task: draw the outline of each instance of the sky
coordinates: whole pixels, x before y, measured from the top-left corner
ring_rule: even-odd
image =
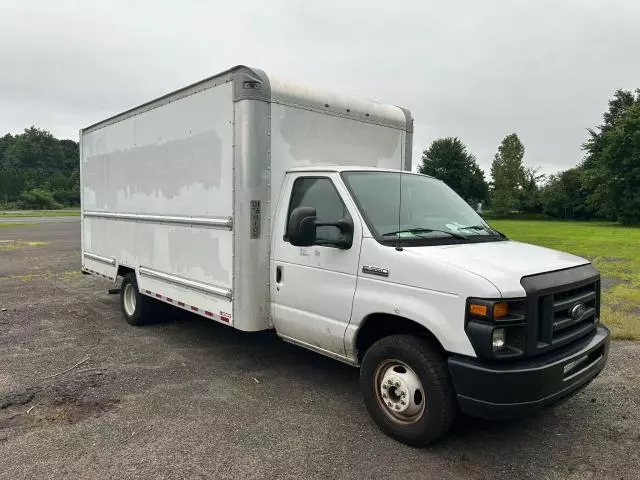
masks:
[[[410,108],[415,120],[413,164],[417,166],[422,151],[437,137],[458,136],[468,147],[488,176],[491,161],[503,136],[516,132],[526,146],[525,164],[549,173],[570,168],[582,159],[581,145],[587,137],[586,129],[599,124],[609,98],[617,88],[632,89],[640,87],[640,27],[640,2],[633,0],[532,0],[452,0],[448,1],[302,0],[101,0],[0,0],[0,133],[18,133],[33,124],[59,137],[76,139],[82,127],[239,64],[258,67],[275,76],[294,82]]]

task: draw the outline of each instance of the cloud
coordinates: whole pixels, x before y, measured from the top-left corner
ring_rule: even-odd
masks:
[[[512,132],[518,133],[526,146],[525,163],[550,171],[571,167],[580,160],[587,127],[597,124],[614,89],[639,87],[640,65],[635,59],[640,32],[635,24],[640,12],[640,3],[632,1],[507,2],[498,0],[437,2],[413,1],[343,1],[303,2],[296,0],[209,2],[203,0],[137,1],[112,0],[107,2],[5,0],[0,7],[0,132],[18,132],[32,123],[65,138],[75,138],[81,127],[238,64],[248,64],[293,81],[408,107],[415,115],[414,165],[432,140],[441,136],[460,136],[487,171],[500,139]]]

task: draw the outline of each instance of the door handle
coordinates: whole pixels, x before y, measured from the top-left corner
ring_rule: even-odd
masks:
[[[280,285],[282,284],[283,276],[283,270],[282,266],[277,266],[276,269],[276,284]]]

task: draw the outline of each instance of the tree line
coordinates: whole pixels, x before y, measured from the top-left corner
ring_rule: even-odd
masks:
[[[48,132],[31,126],[21,134],[14,135],[8,134],[0,138],[0,209],[52,209],[78,206],[80,202],[79,157],[78,143],[71,140],[59,140]]]
[[[470,153],[459,138],[452,137],[436,139],[423,153],[418,172],[434,176],[444,181],[473,206],[480,202],[488,206],[495,215],[503,216],[515,213],[542,214],[557,218],[585,220],[599,218],[630,224],[640,223],[640,89],[633,91],[617,90],[610,100],[601,125],[588,130],[588,139],[582,146],[585,156],[575,167],[550,175],[542,175],[539,168],[524,166],[525,147],[515,132],[506,136],[499,145],[491,166],[491,180],[487,182],[474,154]]]

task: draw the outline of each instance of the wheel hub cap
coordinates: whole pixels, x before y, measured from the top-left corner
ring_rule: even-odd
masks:
[[[413,423],[420,419],[424,411],[425,406],[423,388],[418,376],[414,373],[412,369],[402,362],[396,361],[391,361],[379,366],[377,375],[379,400],[386,410],[388,415],[400,423]]]
[[[136,306],[136,293],[132,285],[129,283],[125,286],[124,295],[124,305],[125,311],[128,316],[132,316],[135,312]]]

